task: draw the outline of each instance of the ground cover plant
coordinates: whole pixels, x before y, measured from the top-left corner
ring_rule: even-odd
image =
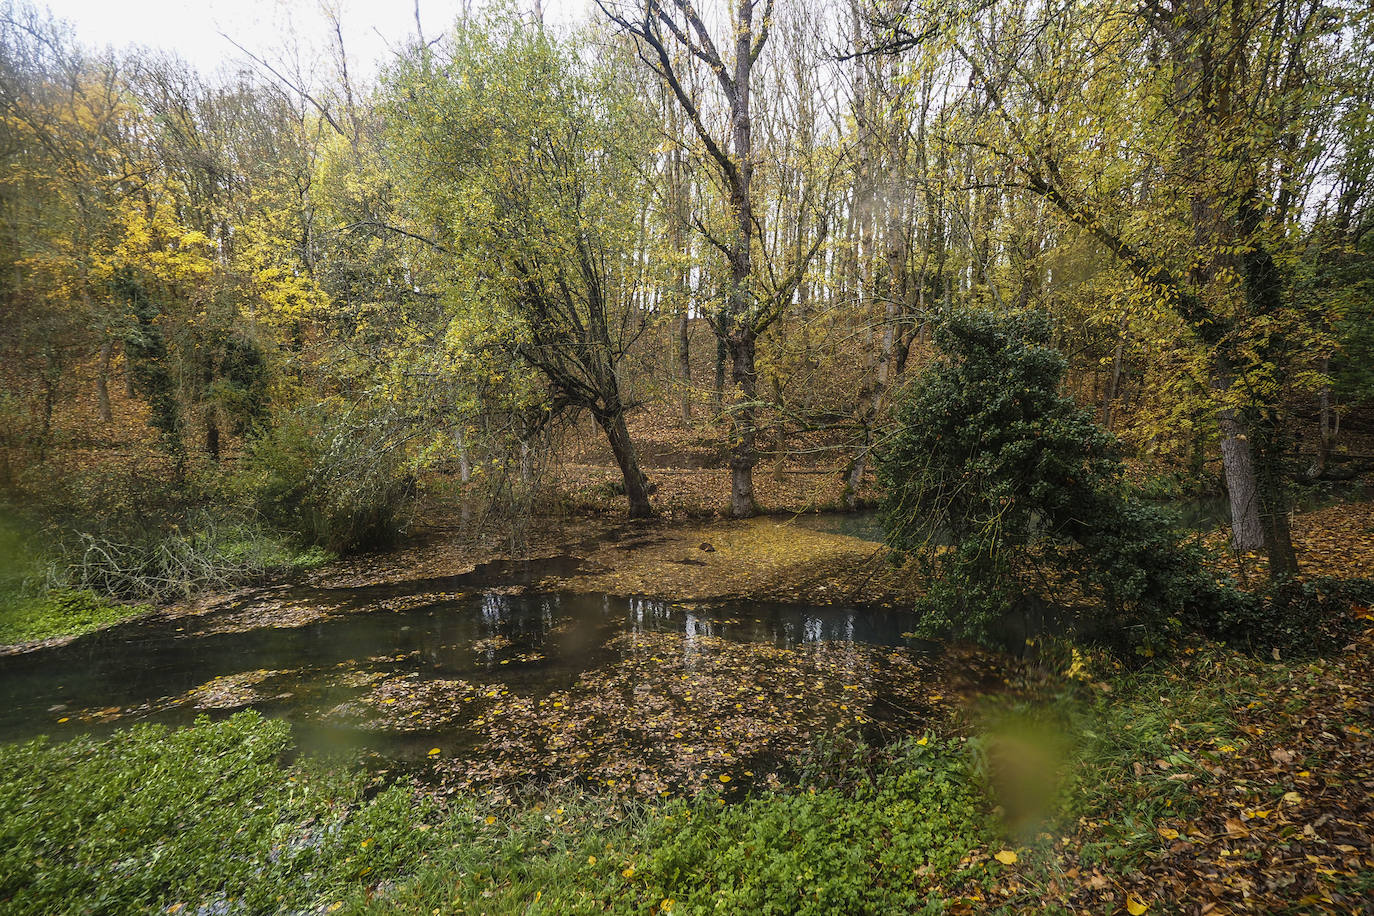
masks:
[[[827,775],[798,786],[727,803],[716,793],[644,805],[574,792],[540,798],[464,794],[436,804],[406,785],[370,791],[363,773],[280,762],[290,740],[285,724],[247,713],[178,730],[141,726],[105,739],[7,745],[1,751],[0,813],[3,817],[0,898],[11,913],[195,911],[200,906],[244,907],[250,912],[326,910],[412,912],[479,906],[491,912],[711,912],[723,902],[733,911],[826,913],[918,909],[950,879],[963,876],[966,853],[988,836],[979,793],[959,741],[925,738],[883,751],[866,771]]]
[[[1032,665],[1011,673],[1009,692],[975,702],[931,732],[886,746],[835,735],[797,759],[788,783],[773,789],[724,781],[704,794],[636,801],[604,787],[463,792],[438,798],[411,784],[382,785],[362,772],[284,759],[291,742],[287,726],[249,712],[179,730],[140,726],[101,740],[39,741],[0,748],[0,900],[15,913],[195,911],[199,905],[243,907],[252,912],[708,913],[721,911],[794,913],[977,912],[1358,912],[1374,880],[1369,782],[1374,776],[1374,739],[1369,730],[1371,614],[1358,607],[1356,642],[1327,658],[1274,663],[1206,642],[1189,646],[1179,662],[1120,672],[1108,657],[1083,658],[1073,677],[1048,677]],[[1034,756],[1046,765],[1017,774],[1007,764]]]

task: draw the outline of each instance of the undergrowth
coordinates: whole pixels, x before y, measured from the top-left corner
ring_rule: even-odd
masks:
[[[265,526],[199,517],[192,529],[100,529],[54,533],[19,516],[0,512],[0,645],[85,633],[148,612],[152,603],[171,601],[315,567],[332,559],[332,554],[318,548],[299,549]]]
[[[157,726],[139,726],[105,740],[39,741],[0,748],[0,900],[6,913],[241,911],[569,913],[850,913],[939,911],[947,883],[982,879],[963,863],[969,850],[989,837],[989,823],[960,742],[911,741],[886,750],[872,772],[843,785],[817,781],[727,804],[715,794],[640,807],[575,792],[516,805],[473,795],[454,797],[441,807],[408,787],[392,786],[371,794],[363,774],[328,770],[307,761],[288,767],[279,762],[290,745],[287,725],[243,712],[223,721],[173,731]]]

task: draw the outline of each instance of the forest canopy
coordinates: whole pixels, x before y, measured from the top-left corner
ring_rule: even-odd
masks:
[[[544,24],[541,8],[478,3],[439,37],[417,33],[366,79],[341,40],[316,64],[248,55],[236,70],[207,73],[169,53],[86,48],[68,26],[35,6],[8,0],[0,13],[0,321],[0,479],[11,505],[67,543],[66,579],[155,598],[194,561],[167,559],[167,531],[209,529],[221,560],[265,532],[338,551],[388,541],[444,493],[510,517],[608,497],[632,517],[687,510],[746,516],[765,509],[869,504],[880,495],[872,470],[899,433],[907,383],[938,358],[930,341],[951,315],[1033,316],[1065,363],[1059,389],[1120,444],[1126,478],[1157,497],[1225,493],[1234,548],[1262,553],[1276,578],[1298,570],[1288,516],[1299,489],[1359,477],[1374,466],[1363,436],[1370,396],[1374,15],[1357,0],[1003,3],[948,0],[829,4],[599,0],[575,26]],[[816,478],[834,484],[824,496],[778,497],[778,481]],[[724,471],[686,497],[670,472],[684,466]],[[120,574],[89,570],[94,543]]]

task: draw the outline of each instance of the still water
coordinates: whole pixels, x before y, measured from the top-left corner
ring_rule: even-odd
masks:
[[[907,613],[857,608],[743,603],[703,606],[603,595],[528,593],[487,584],[466,592],[454,578],[375,587],[325,589],[288,585],[254,591],[208,613],[188,617],[144,619],[81,638],[67,645],[0,659],[0,740],[96,733],[145,721],[179,724],[248,707],[292,722],[298,744],[307,751],[338,750],[396,760],[423,760],[442,746],[446,759],[505,745],[523,754],[544,753],[549,737],[534,734],[535,726],[567,729],[588,747],[607,746],[670,702],[683,707],[665,718],[664,734],[646,733],[639,740],[656,744],[680,737],[694,710],[707,717],[702,734],[720,734],[721,722],[736,716],[751,739],[819,714],[862,722],[886,718],[881,707],[910,705],[882,696],[886,653],[920,657],[904,636],[916,623]]]

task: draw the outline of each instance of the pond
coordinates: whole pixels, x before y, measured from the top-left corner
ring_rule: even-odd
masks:
[[[650,795],[763,778],[778,761],[805,748],[817,735],[841,726],[889,731],[919,729],[938,700],[934,657],[908,638],[916,622],[905,613],[863,608],[741,603],[700,606],[637,597],[529,592],[488,572],[477,587],[473,577],[422,580],[398,585],[322,589],[296,585],[255,590],[204,614],[138,620],[56,647],[0,659],[0,740],[104,731],[147,720],[175,724],[248,707],[291,721],[302,750],[338,753],[411,772],[439,786],[454,788],[505,782],[592,783]]]

